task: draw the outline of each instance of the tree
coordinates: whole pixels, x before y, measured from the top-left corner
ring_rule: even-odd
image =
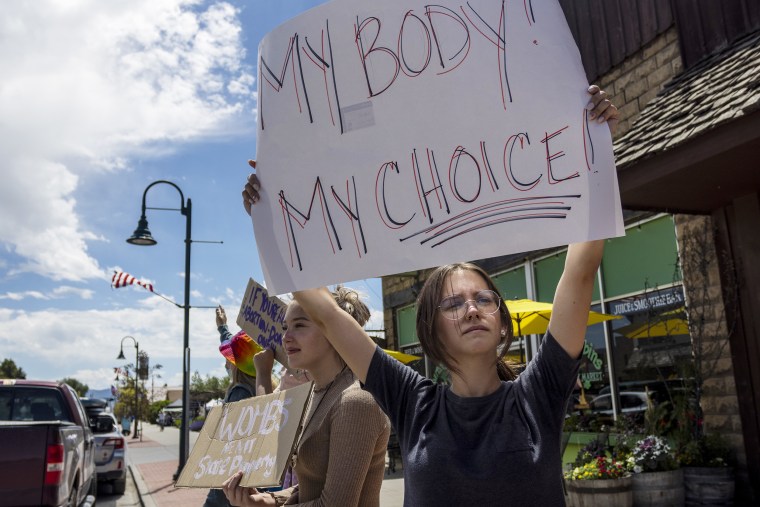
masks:
[[[693,418],[688,418],[689,428],[687,439],[692,441],[704,439],[703,412],[703,398],[706,381],[717,375],[721,361],[730,363],[729,340],[738,325],[739,317],[736,311],[739,294],[740,281],[736,278],[733,263],[727,253],[716,250],[712,222],[705,217],[684,228],[681,247],[681,266],[685,280],[686,311],[691,339],[693,377],[691,391],[693,397],[695,413]]]
[[[162,409],[171,403],[167,400],[161,400],[149,404],[147,409],[147,413],[146,420],[152,423],[157,422],[159,413]]]
[[[67,377],[59,381],[67,384],[75,390],[80,397],[86,396],[89,390],[89,386],[80,382],[76,378]]]
[[[0,378],[15,379],[26,379],[26,374],[22,369],[18,367],[12,359],[4,359],[0,365]]]
[[[154,388],[154,382],[155,378],[161,379],[162,377],[158,371],[164,367],[160,364],[156,364],[152,366],[151,365],[150,370],[151,388],[150,399],[151,403],[155,403]]]
[[[190,394],[196,399],[205,403],[213,399],[219,398],[223,398],[226,390],[229,385],[230,381],[228,377],[223,378],[213,377],[207,374],[205,378],[201,376],[199,372],[195,371],[191,377],[190,386]]]
[[[137,413],[142,414],[146,413],[148,402],[146,398],[144,390],[135,377],[135,372],[134,363],[129,363],[124,366],[116,369],[117,376],[116,381],[119,386],[118,400],[114,407],[114,413],[118,417],[135,415]],[[135,405],[136,397],[139,408]]]
[[[683,224],[679,237],[679,255],[673,280],[674,285],[682,281],[685,301],[683,308],[655,314],[650,320],[649,328],[664,332],[664,339],[683,332],[683,322],[688,324],[690,355],[686,358],[680,358],[680,375],[684,382],[684,389],[676,396],[668,390],[667,410],[662,406],[648,412],[648,420],[675,442],[678,454],[689,458],[691,464],[706,461],[709,439],[705,425],[705,407],[710,406],[708,412],[714,415],[719,412],[721,421],[726,415],[717,408],[714,400],[715,392],[709,393],[710,386],[722,386],[720,376],[731,376],[730,339],[738,324],[737,306],[740,282],[736,277],[732,260],[727,253],[717,249],[714,239],[714,229],[709,217],[691,217]],[[725,432],[730,429],[730,422],[728,427],[712,426],[712,432]],[[709,394],[705,398],[705,386]]]

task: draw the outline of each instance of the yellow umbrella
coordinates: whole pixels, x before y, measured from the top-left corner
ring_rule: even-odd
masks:
[[[404,364],[407,364],[414,361],[421,359],[421,357],[419,356],[407,354],[397,351],[387,349],[383,349],[385,353],[396,359]]]
[[[648,322],[641,324],[633,324],[621,327],[615,331],[631,339],[636,339],[658,337],[682,335],[689,334],[688,324],[685,318],[684,307],[678,309],[663,313],[656,318]]]
[[[539,302],[528,299],[518,299],[516,300],[505,300],[506,305],[512,319],[514,334],[515,337],[537,334],[544,334],[548,328],[549,321],[551,316],[553,305],[549,303]],[[590,325],[609,320],[622,318],[618,316],[589,311],[589,317],[586,325]]]

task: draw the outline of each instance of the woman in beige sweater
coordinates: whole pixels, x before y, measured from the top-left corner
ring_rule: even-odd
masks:
[[[305,370],[309,378],[315,382],[315,388],[294,457],[294,467],[299,483],[294,488],[273,494],[238,486],[243,472],[238,472],[225,482],[224,492],[231,505],[249,507],[278,505],[321,506],[349,506],[378,507],[380,490],[384,473],[386,449],[390,430],[390,423],[370,394],[362,390],[357,379],[330,344],[320,329],[308,316],[297,302],[292,302],[286,310],[283,346],[287,352],[289,367]],[[336,303],[363,327],[369,317],[369,311],[356,292],[344,287],[339,287],[332,295]]]

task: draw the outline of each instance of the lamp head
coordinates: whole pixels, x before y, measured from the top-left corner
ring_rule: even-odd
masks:
[[[118,356],[117,355],[117,360],[124,360],[126,359],[123,352],[123,348],[120,348],[120,352]]]
[[[129,243],[134,245],[151,246],[157,244],[157,241],[152,236],[148,228],[147,220],[144,213],[139,220],[138,225],[131,237],[126,240]]]

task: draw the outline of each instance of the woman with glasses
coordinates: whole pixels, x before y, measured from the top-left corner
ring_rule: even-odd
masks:
[[[451,386],[437,384],[389,357],[370,339],[363,329],[334,303],[327,288],[294,292],[294,299],[315,322],[390,419],[399,439],[404,465],[405,505],[517,505],[556,506],[565,504],[561,474],[560,440],[566,405],[576,380],[596,272],[602,257],[603,240],[570,245],[563,273],[557,287],[549,329],[536,355],[518,379],[503,360],[513,338],[510,314],[490,276],[475,264],[463,263],[440,267],[427,279],[417,299],[416,331],[425,354],[451,371]],[[591,87],[590,117],[607,121],[611,129],[617,121],[617,110],[597,87]],[[259,199],[258,179],[252,174],[243,194],[246,210]]]

